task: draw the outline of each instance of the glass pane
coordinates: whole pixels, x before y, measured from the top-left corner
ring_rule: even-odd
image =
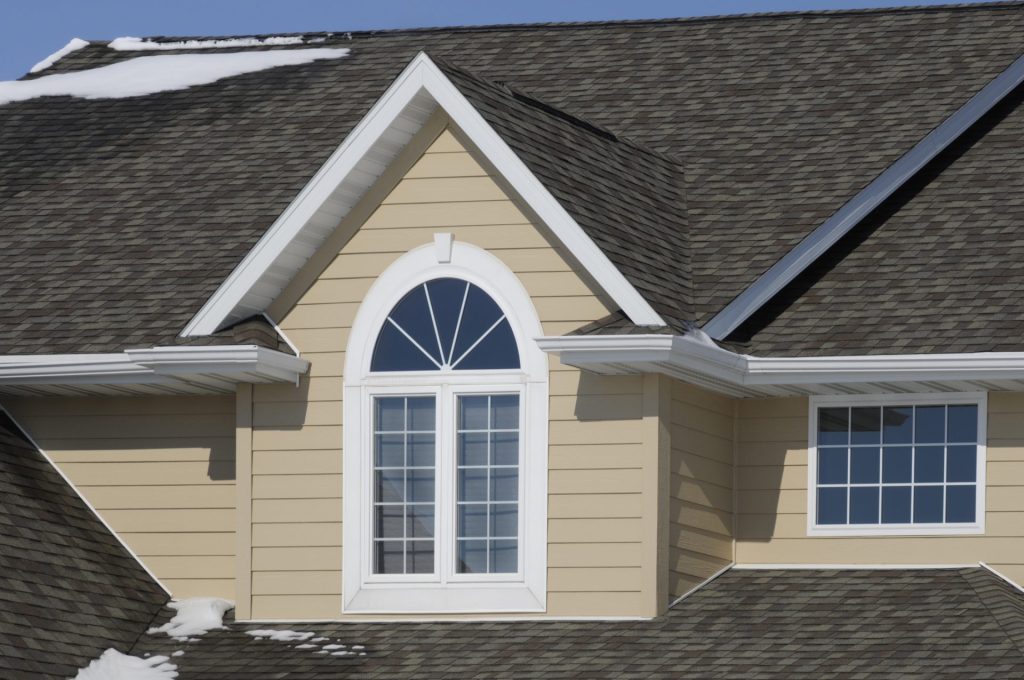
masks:
[[[435,410],[434,397],[431,396],[427,397],[408,397],[407,402],[409,411],[408,416],[409,421],[408,426],[408,431],[429,432],[434,432],[436,423],[435,418]]]
[[[458,334],[454,345],[453,362],[458,360],[490,327],[504,315],[495,302],[482,290],[476,286],[471,285],[466,298],[466,304]],[[518,356],[515,362],[518,366]]]
[[[514,334],[507,318],[485,336],[469,353],[462,357],[454,367],[460,370],[479,370],[514,369],[520,366],[517,347]],[[456,361],[461,356],[457,354]]]
[[[491,452],[492,460],[489,462],[493,465],[518,465],[519,460],[519,439],[518,432],[497,432],[491,434]]]
[[[464,502],[485,502],[488,500],[487,495],[487,483],[488,471],[486,468],[482,469],[471,469],[460,469],[458,472],[458,500]]]
[[[883,451],[883,463],[882,482],[887,483],[897,483],[904,482],[908,483],[912,481],[912,447],[886,447]]]
[[[976,405],[953,405],[948,407],[948,424],[947,441],[958,443],[977,443],[977,436],[978,414]]]
[[[377,432],[403,432],[405,429],[405,397],[380,397],[375,400],[376,408],[375,419],[375,428]]]
[[[913,439],[913,407],[907,406],[883,407],[883,443],[890,444],[896,444],[911,443]]]
[[[404,536],[403,529],[403,520],[404,514],[402,505],[378,505],[375,509],[375,537],[382,538],[401,538]]]
[[[433,469],[425,470],[417,469],[407,471],[408,491],[407,499],[409,502],[424,503],[430,503],[434,501],[435,482],[435,478]]]
[[[431,503],[422,505],[407,505],[407,531],[406,536],[413,538],[432,538],[434,535],[434,507]]]
[[[918,406],[915,412],[915,443],[943,442],[945,437],[945,406]]]
[[[495,540],[490,542],[490,546],[491,552],[490,557],[491,573],[514,573],[518,571],[518,545],[516,540]]]
[[[407,565],[408,569],[407,573],[418,574],[428,574],[433,572],[434,545],[433,541],[416,540],[408,542]]]
[[[491,491],[490,500],[495,501],[516,501],[518,498],[518,469],[514,468],[493,468],[491,471]]]
[[[375,573],[384,574],[399,574],[404,573],[404,560],[403,541],[377,541],[375,544]]]
[[[451,354],[464,298],[469,284],[461,280],[450,278],[434,279],[427,283],[427,287],[446,361],[452,360]]]
[[[491,397],[491,404],[492,416],[491,421],[493,429],[506,430],[517,430],[519,427],[519,399],[518,395],[513,394],[511,395],[495,395]]]
[[[408,459],[407,464],[411,467],[434,467],[435,438],[433,434],[408,434]]]
[[[518,536],[518,506],[515,504],[495,504],[491,506],[491,516],[490,537],[503,537],[514,538]]]
[[[851,467],[850,471],[851,483],[878,483],[880,474],[880,450],[876,448],[851,448],[850,452],[851,458]]]
[[[819,524],[847,524],[847,488],[819,488],[818,493],[818,506],[817,511]]]
[[[458,464],[462,466],[485,466],[488,462],[488,434],[485,432],[472,432],[458,434]]]
[[[487,540],[471,540],[461,541],[458,542],[458,549],[459,573],[487,573]]]
[[[976,446],[949,446],[947,450],[947,482],[976,482],[977,470],[977,455]]]
[[[940,446],[923,447],[918,445],[915,450],[915,457],[914,466],[915,470],[914,479],[915,483],[944,482],[944,447]]]
[[[818,418],[818,445],[847,445],[849,441],[849,408],[820,408]]]
[[[376,501],[388,503],[395,502],[401,502],[405,500],[404,495],[405,470],[401,469],[392,470],[390,469],[377,470],[375,474],[377,482],[376,497]]]
[[[440,364],[444,362],[440,355],[433,322],[427,300],[424,286],[417,286],[408,293],[392,310],[389,318],[417,343]]]
[[[889,524],[907,524],[911,522],[911,487],[906,486],[898,487],[882,487],[882,522]]]
[[[879,444],[881,439],[881,407],[853,407],[851,411],[851,444]]]
[[[968,485],[969,486],[950,486],[946,488],[946,521],[953,523],[971,523],[975,521],[976,509],[976,487]]]
[[[879,487],[855,487],[850,489],[850,524],[875,524],[879,522]]]
[[[818,482],[822,484],[841,484],[847,482],[848,466],[847,454],[848,450],[844,448],[825,448],[819,449]]]
[[[939,523],[943,521],[943,486],[915,486],[913,505],[914,509],[913,518],[914,523]]]
[[[459,396],[459,430],[484,430],[488,429],[488,396]]]
[[[488,506],[485,504],[464,504],[458,506],[458,536],[470,538],[483,537],[487,537],[487,524]]]
[[[402,467],[405,463],[405,438],[403,434],[384,434],[375,436],[375,447],[376,451],[375,460],[376,467]]]
[[[428,371],[437,370],[437,366],[412,343],[400,331],[390,324],[386,322],[379,333],[371,361],[371,370],[384,372],[403,371]]]

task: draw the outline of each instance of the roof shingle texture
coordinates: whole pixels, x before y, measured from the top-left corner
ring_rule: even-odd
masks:
[[[713,678],[776,679],[884,678],[918,680],[941,678],[1024,678],[1024,649],[1021,645],[1024,596],[984,569],[955,570],[732,570],[675,606],[665,615],[649,621],[416,623],[234,624],[184,645],[163,637],[143,636],[133,650],[135,654],[185,652],[171,660],[179,666],[179,680],[277,679],[308,680],[325,678],[438,680],[454,678],[500,680],[563,680]],[[251,637],[244,631],[269,628],[307,631],[328,639],[310,648]],[[329,651],[354,652],[350,657],[317,652],[326,644],[346,645]]]
[[[324,44],[351,47],[347,58],[248,74],[188,90],[122,100],[39,99],[0,107],[0,342],[2,354],[103,351],[166,343],[183,327],[414,55],[423,49],[491,82],[505,82],[537,100],[683,163],[692,286],[691,316],[702,324],[802,238],[1017,57],[1024,23],[1024,5],[1001,5],[638,22],[424,30],[328,35]],[[89,68],[137,56],[95,44],[58,62],[54,71]],[[685,264],[659,252],[660,265],[644,272],[656,281],[685,275]]]
[[[0,411],[0,676],[6,680],[67,678],[107,648],[128,649],[144,631],[169,598],[34,446],[30,444],[5,414]]]

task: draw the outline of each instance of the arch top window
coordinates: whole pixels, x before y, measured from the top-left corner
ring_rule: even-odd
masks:
[[[500,370],[520,368],[519,352],[511,325],[500,307],[479,287],[469,282],[453,278],[437,278],[416,286],[401,299],[390,312],[376,340],[370,367],[371,372]]]

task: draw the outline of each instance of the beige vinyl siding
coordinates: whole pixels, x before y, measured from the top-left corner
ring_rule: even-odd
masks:
[[[216,596],[234,599],[235,539],[234,398],[229,396],[202,397],[58,398],[7,400],[4,405],[144,563],[177,597]]]
[[[415,156],[407,160],[408,173],[396,176],[393,190],[366,198],[372,205],[343,226],[324,250],[335,255],[315,258],[270,312],[312,365],[299,387],[258,384],[254,390],[252,473],[252,617],[257,618],[338,618],[340,610],[342,577],[342,372],[349,331],[359,305],[375,278],[405,251],[432,242],[434,232],[451,232],[457,240],[489,249],[522,279],[539,313],[546,334],[562,334],[609,313],[611,309],[576,272],[569,259],[519,209],[452,133],[436,127]],[[633,615],[651,613],[656,576],[642,537],[649,513],[641,499],[656,472],[645,469],[644,382],[641,376],[597,377],[561,365],[553,358],[550,375],[549,582],[548,613],[555,615]]]
[[[671,396],[671,439],[669,593],[675,597],[682,595],[733,561],[734,416],[736,407],[734,400],[679,381],[672,381]]]
[[[854,564],[964,564],[985,561],[1020,583],[1024,580],[1024,457],[1024,393],[989,393],[986,510],[986,527],[984,536],[807,537],[807,472],[808,400],[801,398],[739,401],[739,506],[737,555],[739,563]]]

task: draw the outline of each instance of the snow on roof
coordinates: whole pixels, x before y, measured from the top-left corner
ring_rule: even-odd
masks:
[[[258,639],[269,639],[277,641],[304,641],[313,637],[316,634],[312,632],[303,632],[288,630],[262,629],[260,630],[250,630],[245,633]]]
[[[50,67],[59,60],[65,56],[75,51],[83,48],[89,45],[88,41],[76,37],[71,39],[66,45],[36,64],[30,69],[30,73],[37,73]]]
[[[151,628],[146,632],[150,634],[165,633],[176,640],[185,640],[193,636],[204,634],[210,630],[223,627],[223,616],[229,610],[234,608],[234,603],[220,598],[205,597],[171,601],[167,606],[177,612],[170,621],[158,627]]]
[[[93,99],[136,97],[211,83],[224,78],[289,65],[306,64],[317,60],[343,58],[351,52],[346,48],[313,48],[304,49],[202,54],[182,54],[139,57],[93,69],[45,76],[31,80],[11,81],[0,81],[0,105],[47,96],[68,96]]]
[[[92,661],[85,668],[81,668],[73,680],[173,680],[178,677],[177,666],[168,662],[168,656],[153,656],[145,659],[121,653],[114,649],[107,649],[99,658]]]
[[[192,40],[161,42],[136,37],[124,36],[115,39],[108,43],[108,47],[120,51],[136,51],[200,49],[239,48],[266,46],[300,45],[305,42],[304,37],[292,36],[280,36],[261,38],[243,38]]]

